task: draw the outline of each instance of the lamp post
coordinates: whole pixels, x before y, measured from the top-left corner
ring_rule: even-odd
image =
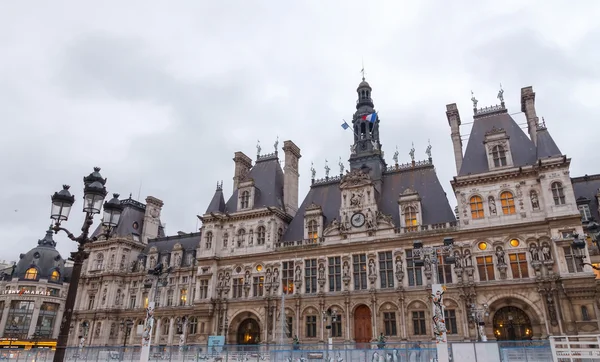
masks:
[[[95,167],[93,172],[88,176],[83,178],[84,184],[84,190],[83,211],[86,215],[84,223],[81,229],[82,233],[78,236],[74,236],[70,231],[62,227],[61,223],[68,220],[69,214],[75,200],[69,191],[69,185],[64,185],[62,190],[51,196],[52,204],[51,217],[55,222],[53,229],[57,234],[60,230],[66,233],[69,238],[78,244],[77,251],[71,253],[70,259],[74,262],[65,305],[64,313],[61,323],[53,362],[62,362],[65,356],[74,305],[83,262],[87,258],[88,252],[84,250],[87,243],[97,240],[97,237],[89,237],[94,216],[100,213],[103,202],[107,194],[105,186],[106,180],[99,174],[100,168]],[[114,198],[104,204],[104,213],[101,225],[105,226],[103,235],[108,237],[111,231],[118,223],[123,207],[118,199],[119,194],[114,194]]]
[[[581,266],[589,266],[595,270],[600,271],[600,267],[595,266],[590,263],[585,262],[586,257],[585,250],[587,244],[585,240],[580,239],[578,234],[572,234],[573,240],[571,244],[574,251],[574,257],[579,260]]]
[[[446,289],[445,285],[439,284],[438,271],[439,256],[444,257],[446,264],[452,264],[456,261],[452,254],[454,242],[453,238],[448,237],[443,239],[443,245],[439,246],[430,246],[424,247],[422,242],[418,240],[413,242],[413,255],[418,259],[414,261],[415,266],[424,266],[430,270],[433,269],[432,274],[433,280],[430,298],[432,302],[432,323],[434,334],[436,338],[437,358],[437,362],[448,362],[449,358],[447,341],[443,299],[443,295]]]
[[[152,288],[153,297],[149,301],[146,311],[147,312],[144,324],[144,329],[142,337],[142,346],[140,356],[140,362],[148,362],[150,353],[151,341],[153,332],[154,320],[154,311],[158,296],[157,290],[160,286],[158,285],[167,286],[167,277],[171,270],[171,267],[164,269],[162,263],[158,263],[153,269],[148,270],[148,275],[153,276],[155,279],[154,288],[153,283],[150,279],[144,283],[144,288]]]
[[[477,331],[480,341],[487,342],[487,337],[485,333],[485,325],[484,318],[489,316],[489,307],[487,303],[484,303],[481,308],[477,308],[475,304],[470,304],[470,318],[476,325]]]
[[[332,349],[333,340],[332,335],[332,327],[333,323],[337,321],[337,310],[330,308],[326,309],[328,310],[322,312],[323,314],[323,319],[326,323],[326,329],[329,331],[328,336],[328,345],[327,360],[329,360],[329,356],[330,352]]]
[[[127,319],[120,322],[121,327],[124,332],[123,348],[125,348],[127,344],[127,341],[131,331],[132,327],[134,323],[131,319]]]

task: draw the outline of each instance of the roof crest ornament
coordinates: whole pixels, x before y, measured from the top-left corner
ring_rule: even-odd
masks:
[[[324,165],[325,172],[325,176],[327,180],[329,177],[330,167],[328,166],[328,162],[326,158],[325,163],[325,167]]]
[[[364,57],[362,60],[362,68],[360,72],[361,72],[362,76],[362,80],[365,81],[365,72],[364,61]]]
[[[218,181],[217,180],[216,191],[222,191],[223,189],[223,182],[222,179],[220,182]]]
[[[428,145],[425,152],[428,157],[429,161],[430,160],[432,159],[432,155],[431,151],[432,147],[430,141],[430,139],[428,139]]]
[[[340,168],[340,175],[343,175],[344,171],[344,167],[345,168],[343,163],[342,162],[341,156],[340,155],[338,164]]]
[[[399,154],[398,147],[396,144],[396,149],[394,155],[393,154],[393,159],[395,163],[396,167],[398,164]]]
[[[474,93],[471,89],[471,96],[472,94],[471,100],[473,104],[473,108],[475,114],[476,113],[478,100],[475,98]]]
[[[500,82],[500,89],[498,93],[497,97],[500,101],[503,106],[504,103],[504,95],[503,97],[504,91],[502,87],[502,85]]]
[[[313,181],[314,182],[316,174],[316,171],[314,167],[314,163],[312,161],[311,163],[311,169],[310,167],[311,174],[311,178]]]
[[[257,146],[256,144],[257,154],[257,158],[261,157],[260,156],[261,151],[260,140],[257,140]]]
[[[278,134],[276,140],[274,144],[275,155],[277,156],[278,154],[278,147],[279,141]]]
[[[412,147],[409,153],[410,157],[411,157],[411,161],[414,162],[415,160],[415,154],[414,141],[412,144]]]

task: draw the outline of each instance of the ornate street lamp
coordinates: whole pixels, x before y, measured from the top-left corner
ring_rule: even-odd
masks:
[[[94,171],[83,179],[84,185],[83,212],[87,214],[81,229],[82,233],[77,237],[65,228],[61,227],[61,223],[67,221],[75,199],[70,193],[68,185],[64,185],[62,190],[52,195],[51,219],[56,221],[52,229],[57,233],[62,230],[69,238],[77,243],[77,251],[71,253],[70,259],[74,262],[65,305],[64,315],[62,319],[55,354],[52,362],[60,362],[64,360],[68,339],[74,305],[83,262],[88,256],[88,252],[84,250],[87,243],[97,240],[98,236],[90,238],[90,228],[93,224],[94,215],[99,214],[104,200],[107,194],[105,186],[106,180],[99,174],[100,168],[94,166]],[[104,205],[104,215],[103,220],[104,232],[101,236],[108,237],[113,228],[117,225],[122,212],[123,207],[118,200],[118,194],[114,194],[114,198]]]
[[[127,319],[120,322],[121,327],[124,332],[123,351],[124,354],[125,352],[125,348],[127,344],[127,340],[130,334],[132,327],[134,323],[131,319]]]
[[[586,257],[585,253],[585,249],[587,245],[586,240],[580,239],[578,234],[572,234],[573,240],[571,244],[574,251],[574,257],[579,260],[582,267],[587,265],[596,270],[600,271],[600,267],[595,266],[590,263],[585,262]]]
[[[490,315],[489,311],[489,307],[487,303],[484,303],[479,309],[474,303],[469,305],[469,320],[475,324],[476,326],[477,333],[479,337],[480,341],[485,342],[487,341],[487,337],[485,333],[485,318]]]
[[[337,320],[337,310],[328,307],[327,311],[323,311],[322,313],[323,315],[323,319],[326,324],[326,327],[325,327],[328,331],[329,335],[328,336],[328,347],[327,358],[331,352],[332,348],[333,340],[333,331],[332,327],[333,325]]]

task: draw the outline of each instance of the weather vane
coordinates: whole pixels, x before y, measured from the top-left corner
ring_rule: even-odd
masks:
[[[259,157],[261,152],[260,140],[257,140],[257,147],[256,145],[257,153],[257,157]]]
[[[502,85],[500,82],[500,89],[498,93],[497,98],[501,101],[499,102],[504,103],[504,95],[503,97],[504,91],[502,87]]]
[[[361,71],[362,75],[362,80],[365,81],[365,74],[364,59],[362,61],[362,67]]]
[[[338,164],[340,168],[340,175],[343,175],[344,169],[345,168],[343,163],[342,162],[341,155],[339,158],[339,162]]]
[[[328,162],[326,158],[325,163],[325,168],[324,166],[325,171],[325,175],[327,179],[329,177],[330,167],[328,166]]]
[[[478,100],[476,99],[472,90],[471,89],[471,93],[472,97],[471,100],[473,103],[473,108],[476,109],[477,107]]]

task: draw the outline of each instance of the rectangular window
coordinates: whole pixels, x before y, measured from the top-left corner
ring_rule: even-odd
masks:
[[[148,308],[149,302],[149,300],[148,293],[143,293],[142,297],[144,306],[144,308]]]
[[[291,316],[287,316],[286,319],[286,328],[285,333],[287,338],[292,338],[293,336],[293,317]]]
[[[187,282],[188,284],[188,278],[187,276],[183,276],[182,279],[182,283],[186,284]]]
[[[56,317],[59,308],[59,304],[51,303],[44,302],[40,308],[36,328],[37,338],[51,338]]]
[[[396,312],[384,312],[383,315],[384,319],[384,323],[385,335],[388,336],[396,336],[397,334]]]
[[[183,288],[181,289],[180,290],[180,297],[179,306],[183,306],[187,305],[187,288]]]
[[[413,327],[414,335],[425,335],[427,334],[426,327],[425,312],[423,311],[413,311],[412,314]]]
[[[88,310],[92,310],[94,308],[95,300],[95,295],[90,295],[88,301]],[[134,304],[131,308],[135,308],[135,301]],[[131,297],[135,299],[135,296]]]
[[[380,285],[381,289],[390,288],[394,288],[394,279],[393,262],[392,251],[387,251],[385,252],[379,252],[378,256],[379,258]]]
[[[233,291],[232,298],[242,298],[243,296],[243,287],[244,283],[243,282],[243,278],[233,278],[233,282],[232,289]]]
[[[317,259],[305,259],[305,293],[309,294],[317,292]]]
[[[328,257],[328,267],[329,289],[330,292],[338,291],[342,291],[341,268],[341,257]]]
[[[156,301],[155,304],[155,308],[161,307],[160,306],[160,300],[161,296],[160,289],[159,289],[155,292],[156,294],[156,298],[155,296]]]
[[[9,337],[23,339],[27,338],[35,306],[35,302],[31,301],[24,301],[12,300],[10,306],[9,313],[7,317],[7,321],[4,332],[4,337]]]
[[[366,258],[366,254],[358,254],[353,256],[353,270],[354,286],[354,290],[363,290],[368,288],[367,281],[367,273]]]
[[[293,294],[294,288],[294,261],[283,261],[282,264],[282,282],[281,282],[283,293],[288,294]]]
[[[563,248],[568,271],[569,273],[582,272],[583,272],[583,267],[580,261],[575,256],[575,254],[571,246],[567,246]]]
[[[342,316],[338,314],[337,316],[336,314],[335,320],[332,320],[331,325],[331,336],[334,337],[342,337]]]
[[[423,285],[422,271],[422,267],[415,266],[414,262],[417,258],[413,257],[413,250],[406,250],[406,263],[407,267],[408,279],[409,286],[419,286]]]
[[[526,258],[526,253],[522,252],[523,253],[519,253],[509,254],[509,258],[513,279],[517,279],[528,278],[528,266]]]
[[[452,271],[452,267],[451,264],[447,264],[446,261],[446,257],[439,255],[438,258],[438,263],[437,267],[438,271],[438,282],[442,284],[449,284],[453,283]]]
[[[316,338],[317,334],[317,317],[315,316],[306,316],[306,338]]]
[[[129,307],[131,309],[135,309],[136,307],[136,297],[137,296],[134,295],[130,296]],[[91,307],[90,309],[92,309]]]
[[[254,277],[253,280],[253,297],[262,297],[264,294],[264,276],[260,276],[258,277]]]
[[[578,208],[581,215],[581,220],[584,222],[586,222],[590,220],[591,218],[591,213],[589,205],[585,204],[587,205],[578,205]]]
[[[492,256],[480,256],[476,258],[478,271],[480,279],[480,281],[490,281],[495,280],[494,267],[493,260]]]
[[[168,290],[167,293],[167,302],[166,306],[172,306],[173,304],[173,290]]]
[[[445,309],[444,312],[446,328],[447,330],[447,334],[458,334],[456,315],[456,311],[453,309]]]
[[[208,297],[208,280],[200,280],[199,291],[199,298],[202,299],[207,299]]]

